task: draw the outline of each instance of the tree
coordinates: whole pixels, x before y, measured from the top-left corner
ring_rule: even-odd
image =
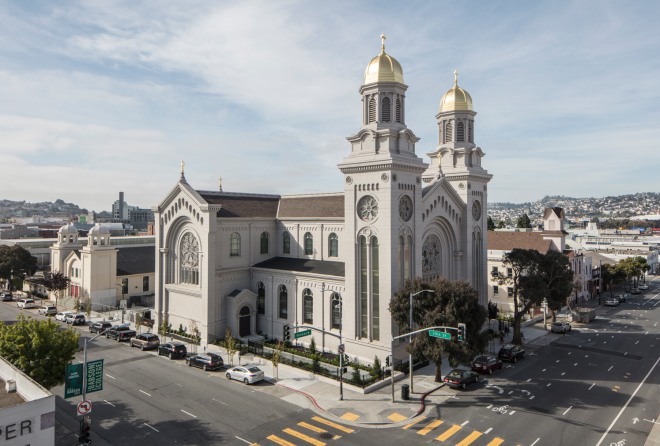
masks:
[[[229,364],[233,366],[233,358],[237,350],[237,344],[236,340],[233,336],[230,328],[229,327],[226,329],[225,340],[225,348],[227,352]]]
[[[275,378],[278,379],[278,366],[280,362],[281,358],[281,355],[284,347],[284,343],[283,342],[278,340],[273,351],[271,359],[275,373]]]
[[[9,292],[13,290],[14,285],[12,281],[24,280],[29,275],[33,275],[37,269],[37,259],[30,254],[26,249],[18,245],[9,246],[7,245],[0,245],[0,278],[5,279],[8,283]]]
[[[500,220],[497,225],[497,229],[501,229],[506,228],[506,223],[502,220]]]
[[[54,292],[56,297],[55,305],[58,306],[58,300],[62,291],[68,289],[70,282],[70,278],[63,274],[62,272],[57,271],[53,273],[45,273],[43,281],[44,285],[50,292]]]
[[[64,383],[65,368],[74,358],[75,353],[79,347],[79,332],[70,328],[62,330],[59,325],[50,319],[44,320],[38,320],[20,315],[17,322],[11,324],[5,323],[0,323],[0,355],[44,387],[48,389]]]
[[[605,290],[610,290],[610,296],[612,296],[614,287],[621,284],[625,283],[626,279],[626,273],[622,268],[617,265],[603,264],[601,272],[601,281],[602,279],[605,286]]]
[[[162,321],[159,327],[158,328],[158,332],[159,334],[162,338],[161,342],[165,342],[169,330],[169,326],[168,321],[166,317],[163,317]]]
[[[495,228],[495,224],[493,220],[489,215],[487,218],[487,230],[492,231],[494,231],[496,227]]]
[[[531,228],[531,222],[529,218],[526,213],[522,213],[524,214],[518,218],[516,226],[518,228]]]
[[[409,326],[410,294],[425,290],[433,290],[434,293],[419,294],[413,302],[413,322],[420,327],[429,327],[440,326],[457,327],[458,323],[466,323],[466,342],[457,341],[456,331],[452,333],[452,339],[448,341],[422,334],[415,336],[408,348],[412,356],[422,356],[434,362],[436,366],[435,382],[441,382],[441,367],[443,354],[447,356],[448,362],[452,366],[471,360],[473,356],[483,351],[488,343],[487,334],[481,331],[487,317],[487,310],[480,304],[478,292],[465,282],[452,282],[440,277],[429,282],[419,278],[406,281],[403,287],[394,294],[389,306],[390,313],[403,334],[411,330]]]
[[[552,322],[555,322],[556,311],[560,309],[567,304],[567,299],[573,290],[574,282],[573,283],[574,274],[572,270],[567,256],[557,251],[550,251],[540,258],[541,262],[536,272],[544,287],[543,294],[547,300],[548,306],[551,312]]]

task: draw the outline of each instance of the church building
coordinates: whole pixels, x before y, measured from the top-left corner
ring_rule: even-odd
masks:
[[[228,327],[235,336],[245,339],[257,336],[283,338],[283,327],[290,325],[293,333],[310,327],[312,334],[299,340],[307,345],[313,336],[319,349],[337,351],[341,334],[346,353],[370,362],[376,356],[382,359],[390,353],[392,337],[399,333],[387,309],[392,296],[406,279],[420,276],[425,278],[442,277],[469,282],[480,294],[484,307],[487,301],[486,240],[487,185],[492,176],[480,164],[485,153],[475,143],[475,115],[471,95],[459,86],[456,72],[453,86],[442,96],[437,114],[438,140],[434,149],[427,154],[431,162],[426,164],[416,149],[419,139],[406,124],[406,89],[400,63],[385,52],[384,35],[380,52],[368,63],[360,89],[362,116],[357,132],[347,138],[350,146],[337,166],[343,175],[343,191],[321,194],[275,195],[196,190],[186,181],[182,164],[180,179],[154,210],[156,226],[156,324],[165,320],[174,327],[198,328],[203,344],[224,337]]]

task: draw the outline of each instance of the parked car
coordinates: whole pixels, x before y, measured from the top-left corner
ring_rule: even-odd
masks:
[[[460,388],[465,389],[468,385],[479,382],[479,374],[471,370],[459,369],[454,369],[445,376],[443,380],[446,384],[453,388]]]
[[[105,330],[105,334],[106,338],[110,339],[114,339],[119,342],[123,341],[128,340],[136,335],[136,331],[131,329],[128,324],[122,324],[120,325],[116,325],[112,327]]]
[[[57,307],[52,305],[45,305],[38,308],[38,314],[49,316],[52,316],[57,314]]]
[[[225,365],[222,359],[219,355],[211,353],[207,353],[205,354],[197,354],[186,358],[186,363],[188,366],[192,366],[201,368],[205,371],[210,370],[216,370],[221,368]]]
[[[184,358],[187,356],[187,350],[184,344],[179,342],[170,342],[159,345],[158,350],[158,356],[164,355],[169,357],[169,359]]]
[[[627,298],[630,295],[627,293],[622,293],[615,296],[615,298],[620,302],[618,303],[622,303],[626,302]]]
[[[62,311],[64,312],[60,312],[56,313],[55,318],[57,320],[64,322],[67,316],[71,314],[75,314],[71,311]]]
[[[552,324],[551,328],[551,332],[556,333],[564,333],[564,334],[570,331],[571,329],[571,325],[569,322],[563,321],[557,321]]]
[[[36,302],[32,299],[20,299],[17,303],[17,307],[24,309],[27,309],[38,308],[38,306]]]
[[[604,303],[605,306],[618,306],[620,302],[619,301],[617,298],[608,298]]]
[[[264,380],[265,375],[263,371],[256,366],[250,365],[242,366],[233,367],[226,372],[227,379],[232,379],[241,381],[246,384],[252,384]]]
[[[635,288],[630,291],[630,294],[634,295],[638,295],[641,294],[641,290],[637,288]]]
[[[4,303],[5,302],[13,301],[13,297],[12,293],[8,292],[4,292],[0,293],[0,297]]]
[[[65,321],[67,324],[76,325],[84,325],[86,322],[85,315],[80,313],[78,314],[70,314],[66,316]]]
[[[503,363],[499,358],[489,355],[480,355],[475,358],[472,363],[471,368],[474,371],[484,373],[492,374],[494,370],[502,369]]]
[[[130,339],[130,347],[138,347],[142,350],[157,348],[160,344],[160,340],[158,335],[151,333],[141,333]]]
[[[646,284],[642,284],[638,286],[638,289],[641,290],[648,290],[649,288],[650,287]]]
[[[518,360],[524,358],[525,352],[521,347],[514,344],[506,344],[498,351],[498,358],[508,361],[516,363]]]
[[[96,321],[98,322],[94,322],[90,323],[89,328],[89,332],[102,334],[103,333],[108,329],[112,327],[112,323],[107,321]]]

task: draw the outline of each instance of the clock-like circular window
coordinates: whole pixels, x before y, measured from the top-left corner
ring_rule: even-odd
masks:
[[[413,204],[411,199],[408,195],[404,195],[400,198],[399,205],[399,212],[400,218],[404,221],[409,221],[412,216],[413,208]]]
[[[358,201],[357,208],[357,212],[360,219],[366,222],[373,221],[377,217],[378,213],[378,204],[376,200],[373,196],[368,195],[363,197]]]
[[[478,201],[474,201],[472,207],[472,214],[473,218],[476,222],[480,220],[482,211],[480,203]]]

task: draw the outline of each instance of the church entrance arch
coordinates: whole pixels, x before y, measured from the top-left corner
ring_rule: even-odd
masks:
[[[251,314],[249,306],[243,306],[239,312],[239,337],[243,337],[251,335]]]

